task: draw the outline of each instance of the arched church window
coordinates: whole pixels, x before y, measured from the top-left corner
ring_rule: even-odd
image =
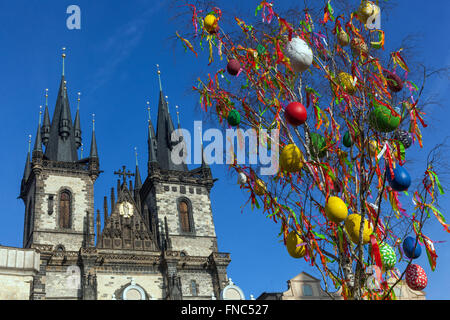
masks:
[[[61,192],[59,202],[59,224],[60,228],[64,228],[66,229],[71,228],[71,199],[71,195],[69,191],[65,190]]]
[[[181,228],[182,232],[190,232],[192,231],[191,228],[189,210],[189,206],[186,200],[182,200],[179,204],[179,211],[181,224]]]

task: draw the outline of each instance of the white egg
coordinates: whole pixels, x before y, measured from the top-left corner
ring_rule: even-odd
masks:
[[[296,72],[302,72],[308,69],[311,64],[312,64],[313,60],[313,53],[311,49],[305,41],[297,37],[292,39],[286,46],[286,52],[285,50],[286,55],[290,60],[292,69]]]

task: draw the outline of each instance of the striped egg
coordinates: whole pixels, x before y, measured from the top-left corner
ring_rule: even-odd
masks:
[[[422,267],[416,264],[410,264],[407,269],[406,272],[406,282],[409,288],[410,288],[417,291],[422,290],[427,286],[427,276],[425,272]]]

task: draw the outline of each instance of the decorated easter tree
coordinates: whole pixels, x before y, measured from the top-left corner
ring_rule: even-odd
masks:
[[[422,100],[423,84],[427,76],[411,74],[401,49],[389,53],[384,51],[385,33],[379,26],[380,6],[369,1],[363,1],[346,11],[347,6],[332,7],[331,1],[305,1],[301,12],[288,11],[285,16],[277,11],[276,3],[263,1],[257,6],[254,17],[228,16],[209,2],[189,3],[182,7],[189,13],[191,30],[176,33],[182,45],[209,66],[211,71],[194,83],[194,90],[199,94],[201,107],[224,127],[235,127],[246,130],[251,128],[259,132],[279,130],[279,140],[268,140],[268,147],[275,142],[279,147],[279,171],[271,176],[259,175],[258,165],[232,163],[229,168],[238,175],[242,191],[248,192],[251,206],[261,209],[270,220],[280,224],[282,237],[288,254],[294,258],[305,259],[321,273],[327,293],[332,297],[339,295],[347,299],[395,299],[393,287],[403,280],[415,291],[426,287],[427,279],[422,267],[412,263],[423,246],[434,270],[437,256],[432,241],[422,231],[425,223],[435,217],[449,233],[449,228],[436,206],[437,197],[443,190],[431,159],[423,166],[423,172],[410,173],[406,164],[409,148],[421,148],[423,144],[421,132],[426,126]],[[402,261],[407,263],[405,269],[399,271],[395,266]],[[411,178],[423,181],[416,187],[411,184]],[[412,201],[415,206],[407,211],[404,204]]]

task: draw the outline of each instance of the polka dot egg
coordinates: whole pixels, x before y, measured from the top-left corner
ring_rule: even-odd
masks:
[[[406,271],[406,282],[409,287],[413,290],[420,291],[418,290],[423,290],[427,285],[427,277],[425,272],[422,267],[416,264],[413,264],[409,265]]]
[[[385,269],[388,270],[393,268],[396,262],[396,255],[394,250],[391,246],[386,243],[382,243],[380,246],[380,253],[382,261],[382,263]]]

